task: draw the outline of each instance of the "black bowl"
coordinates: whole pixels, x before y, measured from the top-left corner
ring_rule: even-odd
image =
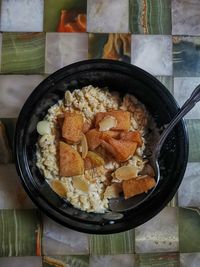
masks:
[[[133,228],[149,220],[165,207],[175,194],[182,180],[186,167],[188,156],[188,138],[184,122],[183,120],[179,122],[170,135],[163,147],[160,160],[161,177],[162,178],[151,197],[135,208],[123,213],[122,219],[114,220],[105,219],[103,214],[88,213],[81,211],[73,207],[53,192],[36,166],[36,144],[38,137],[36,129],[37,122],[43,119],[47,112],[48,108],[64,97],[65,90],[73,90],[90,84],[98,87],[108,86],[110,90],[119,91],[122,95],[128,93],[132,94],[142,102],[147,108],[156,121],[158,127],[162,127],[170,121],[177,112],[179,108],[173,97],[163,85],[155,78],[141,69],[132,65],[116,61],[108,60],[87,60],[70,65],[65,67],[51,75],[40,84],[38,86],[29,97],[25,103],[19,116],[16,127],[15,140],[15,160],[18,173],[25,189],[35,204],[45,213],[50,217],[61,224],[81,232],[104,234],[120,232]]]

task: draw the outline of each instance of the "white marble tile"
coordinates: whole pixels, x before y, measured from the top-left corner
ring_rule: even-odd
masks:
[[[0,32],[0,72],[1,70],[1,61],[2,47],[2,34]]]
[[[199,267],[200,265],[200,253],[181,253],[180,256],[180,267]]]
[[[129,1],[127,0],[93,0],[88,0],[87,5],[88,8],[87,13],[87,31],[90,32],[102,32],[106,33],[113,32],[118,32],[125,33],[129,32],[128,22],[129,18]]]
[[[152,35],[132,35],[131,46],[131,63],[149,72],[154,75],[172,75],[172,40],[170,36]]]
[[[84,60],[88,58],[88,34],[86,33],[47,33],[46,38],[46,45],[45,68],[45,73],[51,73],[67,65],[75,62],[78,61]]]
[[[134,256],[130,254],[124,254],[122,255],[118,255],[100,256],[91,256],[90,258],[90,262],[89,267],[101,267],[103,266],[108,267],[106,266],[113,267],[133,267],[135,266],[134,261]]]
[[[0,209],[24,209],[35,208],[35,206],[32,202],[23,188],[20,179],[17,174],[14,164],[0,164]]]
[[[35,256],[29,257],[31,256],[26,256],[24,257],[0,257],[0,266],[5,267],[42,267],[42,257]]]
[[[13,117],[17,117],[25,101],[30,94],[35,88],[44,78],[42,75],[0,75],[0,117],[3,118]]]
[[[80,232],[74,231],[58,224],[49,218],[45,216],[44,215],[43,222],[43,236],[42,243],[43,251],[44,255],[74,255],[85,254],[89,253],[88,235]]]
[[[1,31],[12,32],[42,32],[43,30],[43,16],[44,4],[44,0],[33,0],[35,1],[27,0],[2,0],[1,13]]]
[[[182,77],[180,78],[174,78],[174,95],[176,99],[180,106],[182,106],[187,99],[191,94],[195,87],[200,84],[200,77]],[[190,119],[200,119],[200,106],[198,103],[186,116],[185,118]]]
[[[200,15],[199,17],[200,11],[200,1],[198,0],[189,0],[191,1],[185,0],[172,0],[172,34],[175,35],[200,35]]]
[[[177,212],[177,208],[166,207],[156,216],[149,221],[140,226],[135,229],[135,247],[136,253],[157,252],[165,252],[178,251],[178,231]]]
[[[200,163],[198,162],[194,163],[188,163],[185,175],[181,184],[178,191],[178,200],[179,206],[183,206],[181,207],[188,206],[192,206],[199,207],[200,205]]]

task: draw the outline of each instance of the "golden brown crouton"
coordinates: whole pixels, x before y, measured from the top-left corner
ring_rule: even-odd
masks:
[[[146,177],[139,179],[134,178],[129,180],[126,180],[122,182],[122,186],[124,194],[125,199],[129,198],[142,193],[146,192],[151,189],[156,185],[155,179],[149,176],[146,176]]]
[[[105,139],[107,136],[116,137],[120,134],[116,131],[110,131],[100,132],[100,131],[96,129],[91,129],[93,130],[89,130],[86,134],[86,136],[88,144],[88,148],[91,150],[93,150],[97,148],[101,143],[100,139]]]
[[[117,119],[117,123],[116,127],[113,127],[112,130],[121,130],[128,131],[130,129],[131,123],[130,116],[130,112],[122,110],[110,110],[112,111],[104,112],[100,112],[96,114],[95,126],[98,127],[99,127],[99,122],[103,120],[103,118],[107,116],[111,116]]]
[[[73,144],[73,143],[77,143],[80,142],[82,130],[83,128],[83,117],[80,113],[70,112],[66,112],[62,128],[62,136],[69,142]]]
[[[92,123],[90,123],[87,121],[86,120],[83,124],[83,129],[82,130],[84,134],[86,133],[91,129]]]
[[[59,156],[60,162],[60,176],[73,176],[80,175],[84,173],[84,164],[83,160],[78,152],[73,148],[69,145],[61,141],[60,143],[59,141],[59,152],[60,158]]]
[[[143,143],[143,141],[141,137],[141,135],[139,131],[132,131],[128,132],[122,132],[120,135],[121,139],[124,140],[135,142],[137,143],[139,147],[141,147]]]
[[[111,137],[108,137],[103,140],[101,140],[101,145],[109,152],[114,156],[117,161],[122,162],[123,162],[129,159],[135,152],[137,147],[137,143],[135,142],[128,141],[124,140],[117,140]]]

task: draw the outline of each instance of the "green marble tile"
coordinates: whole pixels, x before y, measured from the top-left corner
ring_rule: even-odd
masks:
[[[179,244],[180,252],[185,253],[195,252],[199,252],[200,250],[200,208],[195,207],[197,208],[179,208]]]
[[[135,267],[134,260],[134,254],[120,254],[118,255],[90,255],[90,267],[103,267],[101,266],[110,267]]]
[[[147,254],[136,254],[135,257],[135,267],[178,267],[180,266],[179,259],[179,254],[177,253],[149,253]]]
[[[14,159],[13,151],[14,141],[14,137],[15,127],[17,119],[15,118],[0,118],[0,120],[3,124],[5,128],[7,141],[4,139],[2,139],[6,144],[1,147],[0,150],[0,154],[1,152],[4,156],[4,160],[5,159],[5,155],[10,155],[8,160],[7,163],[12,163]],[[6,162],[5,160],[4,163]],[[6,151],[5,149],[6,147]]]
[[[172,199],[168,204],[167,206],[170,207],[177,207],[178,205],[178,194],[175,194],[175,195]]]
[[[172,76],[156,76],[157,79],[169,90],[172,95],[174,91],[173,88],[173,80]]]
[[[129,10],[129,23],[130,31],[135,34],[139,33],[146,34],[171,34],[171,1],[169,0],[129,0],[130,5]]]
[[[44,63],[45,51],[44,53],[45,45],[45,33],[3,33],[2,48],[2,58],[1,67],[3,73],[16,73],[31,74],[40,73],[44,72]]]
[[[87,6],[87,0],[61,0],[57,1],[53,0],[45,0],[44,19],[44,31],[49,32],[54,32],[58,31],[58,27],[60,22],[61,16],[61,12],[62,10],[66,10],[67,12],[71,12],[71,15],[66,15],[64,18],[64,24],[66,24],[69,22],[75,22],[78,14],[83,13],[81,14],[86,14]],[[75,30],[77,32],[81,30]]]
[[[131,35],[129,34],[123,34],[115,33],[117,34],[109,33],[111,34],[103,33],[104,34],[98,33],[91,33],[89,34],[88,55],[89,59],[103,58],[107,59],[111,59],[123,61],[130,63],[131,45]]]
[[[91,235],[90,238],[90,253],[93,254],[99,254],[103,255],[110,254],[120,254],[133,253],[134,251],[134,230],[130,230],[122,233],[117,234],[103,235]]]
[[[22,257],[0,257],[0,266],[3,267],[42,267],[42,257],[34,256],[24,256]]]
[[[43,258],[43,267],[65,267],[63,266],[70,267],[89,267],[89,256],[47,256],[49,257],[45,256]]]
[[[39,214],[37,210],[0,210],[0,256],[39,256],[41,253],[41,230],[40,219]]]
[[[17,119],[18,118],[0,118],[0,122],[1,120],[4,125],[6,129],[6,133],[8,140],[9,145],[12,150],[13,150],[13,146],[14,136],[15,127]]]
[[[3,0],[0,0],[0,15],[1,13],[2,1]],[[1,16],[0,18],[0,30],[1,28]]]
[[[200,75],[200,37],[193,37],[187,36],[189,37],[181,36],[173,36],[173,62],[174,76],[177,77],[188,77],[190,76],[195,77]]]
[[[2,47],[2,33],[0,33],[0,73],[1,71],[1,61]],[[1,9],[0,11],[1,13]],[[0,26],[1,28],[1,24]]]
[[[187,130],[188,128],[189,140],[189,161],[192,162],[200,162],[200,144],[199,140],[200,134],[200,120],[196,119],[192,119],[194,120],[186,120]]]

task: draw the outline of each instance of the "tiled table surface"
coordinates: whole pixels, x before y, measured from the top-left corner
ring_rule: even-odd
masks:
[[[90,58],[110,58],[130,62],[147,70],[163,82],[181,105],[200,80],[200,0],[194,0],[60,0],[1,0],[0,32],[0,119],[5,125],[10,146],[11,148],[16,119],[26,98],[39,82],[56,70],[75,61]],[[19,181],[12,160],[0,165],[0,267],[12,267],[25,266],[29,267],[66,266],[88,266],[93,267],[106,266],[137,266],[200,267],[200,127],[200,104],[193,111],[188,114],[186,122],[188,127],[190,142],[189,162],[184,179],[176,196],[163,211],[151,220],[138,228],[120,234],[101,236],[82,234],[60,226],[39,212],[26,195]],[[76,32],[56,32],[60,19],[62,9],[74,12],[75,16],[70,22],[65,21],[64,30],[70,27]],[[87,32],[81,32],[77,25],[77,14],[87,13]]]

